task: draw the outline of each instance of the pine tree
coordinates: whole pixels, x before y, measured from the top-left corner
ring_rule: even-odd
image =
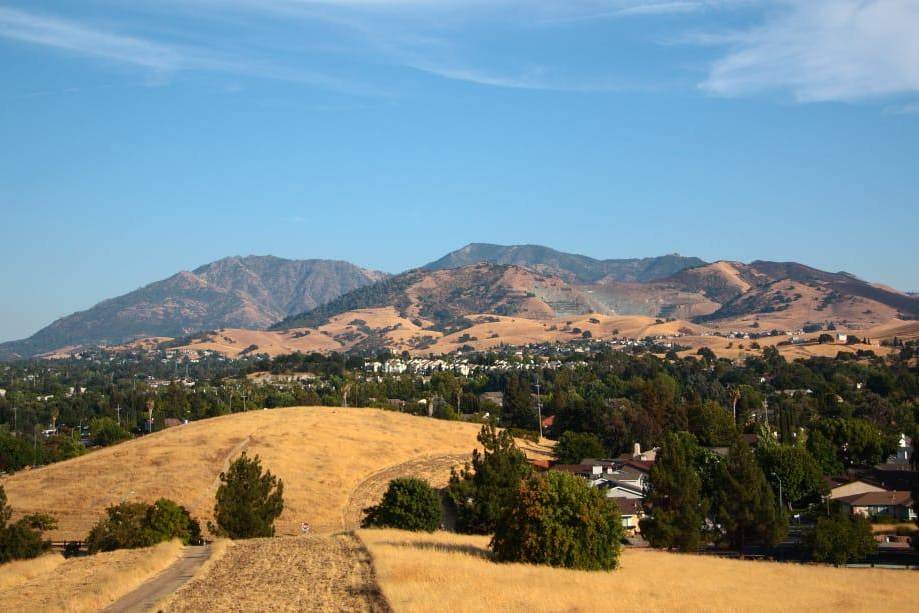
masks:
[[[499,515],[516,493],[522,479],[530,473],[530,466],[524,454],[516,446],[509,431],[498,431],[492,424],[486,424],[477,437],[484,451],[474,450],[471,467],[467,464],[462,471],[452,473],[448,490],[449,497],[456,506],[459,531],[471,533],[492,533]]]
[[[221,484],[218,488],[214,513],[217,525],[210,525],[211,530],[215,533],[237,539],[274,536],[274,520],[280,515],[284,508],[283,493],[283,482],[268,471],[263,473],[259,456],[249,459],[244,451],[231,465],[226,473],[220,473]]]
[[[667,433],[650,475],[650,483],[644,503],[646,517],[640,521],[641,534],[655,547],[689,551],[696,550],[702,545],[702,530],[707,507],[702,497],[700,477],[693,464],[698,449],[695,439],[689,432]]]
[[[538,428],[536,412],[531,401],[529,386],[526,380],[513,375],[508,378],[504,394],[502,413],[502,425],[526,429],[534,429]]]
[[[787,525],[784,513],[779,509],[772,491],[750,448],[742,438],[738,438],[730,450],[721,470],[719,490],[716,495],[714,520],[720,527],[723,537],[731,546],[742,554],[748,543],[757,542],[772,546],[783,536]]]

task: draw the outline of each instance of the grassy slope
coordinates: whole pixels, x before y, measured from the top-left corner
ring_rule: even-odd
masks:
[[[277,525],[278,534],[297,534],[301,521],[309,522],[315,530],[326,532],[341,529],[350,495],[362,481],[381,469],[420,457],[468,453],[475,447],[479,426],[371,409],[313,408],[289,408],[250,412],[194,422],[50,466],[5,477],[2,481],[12,506],[18,513],[49,512],[59,518],[60,529],[50,534],[53,539],[82,539],[108,506],[125,499],[150,501],[166,496],[186,506],[197,518],[210,519],[220,472],[245,449],[250,455],[259,454],[267,468],[284,480],[286,508]]]
[[[66,611],[70,612],[97,611],[110,604],[174,562],[180,555],[182,548],[180,541],[171,541],[146,549],[122,550],[62,561],[49,556],[17,563],[15,568],[3,566],[4,575],[8,570],[17,574],[17,580],[5,582],[6,587],[0,590],[0,611],[42,611]]]
[[[625,550],[621,568],[613,573],[573,571],[516,564],[496,564],[488,559],[488,538],[437,533],[431,535],[387,530],[363,530],[358,534],[370,550],[383,593],[397,612],[418,612],[435,610],[496,612],[501,611],[641,611],[656,610],[829,611],[850,610],[869,611],[910,610],[914,608],[915,576],[909,571],[850,569],[735,560],[643,550]]]

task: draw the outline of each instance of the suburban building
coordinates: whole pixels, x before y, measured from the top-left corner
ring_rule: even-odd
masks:
[[[860,514],[872,519],[886,518],[907,521],[916,520],[916,514],[913,510],[911,493],[907,491],[871,491],[837,498],[837,501],[852,514]]]

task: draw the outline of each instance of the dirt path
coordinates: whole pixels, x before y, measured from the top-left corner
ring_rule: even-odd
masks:
[[[169,596],[190,580],[198,569],[210,556],[210,546],[186,546],[178,560],[161,572],[145,582],[137,588],[119,599],[103,611],[114,613],[121,613],[145,611],[152,609],[157,602]]]
[[[417,477],[426,479],[435,488],[443,488],[448,484],[451,468],[462,465],[470,460],[472,454],[447,454],[449,455],[429,456],[415,459],[385,468],[372,474],[359,484],[350,495],[347,505],[343,510],[342,525],[345,530],[353,530],[358,528],[363,517],[363,509],[376,504],[381,500],[391,480],[400,477]]]
[[[201,576],[188,583],[163,608],[168,612],[233,611],[303,611],[385,613],[391,612],[377,585],[369,553],[357,537],[348,532],[329,536],[278,537],[238,541]]]

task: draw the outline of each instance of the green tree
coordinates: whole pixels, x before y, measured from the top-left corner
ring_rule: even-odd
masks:
[[[415,478],[399,478],[392,480],[380,504],[365,509],[364,527],[384,527],[415,531],[433,532],[440,526],[442,513],[439,495],[426,480]]]
[[[90,433],[93,443],[100,446],[108,446],[129,438],[131,435],[114,420],[108,417],[102,417],[91,420],[90,425]]]
[[[703,525],[708,508],[702,496],[700,477],[695,468],[695,459],[697,455],[697,445],[693,436],[685,432],[667,434],[655,463],[651,468],[649,486],[644,502],[646,517],[640,521],[641,534],[655,547],[688,551],[697,550],[702,544]]]
[[[284,509],[283,490],[283,482],[267,470],[263,473],[259,456],[250,459],[245,452],[230,465],[228,472],[221,472],[214,513],[217,526],[210,525],[212,532],[235,539],[274,536],[274,522]]]
[[[502,425],[525,429],[533,429],[538,428],[536,411],[533,406],[528,383],[524,378],[512,375],[507,380],[503,398],[502,417]]]
[[[107,508],[105,517],[94,526],[87,537],[87,547],[90,553],[120,549],[146,547],[175,538],[179,539],[185,544],[201,544],[201,526],[189,513],[186,509],[169,499],[161,498],[151,505],[143,502],[124,502]]]
[[[688,411],[688,422],[690,431],[696,436],[700,444],[707,446],[727,446],[731,444],[736,436],[736,431],[733,421],[732,413],[722,407],[716,402],[710,400],[703,403],[690,404]]]
[[[33,448],[31,444],[24,439],[14,436],[6,430],[0,429],[0,472],[13,472],[19,470],[33,462]]]
[[[464,532],[486,534],[494,531],[496,521],[501,511],[515,494],[521,481],[531,470],[524,454],[516,447],[512,435],[506,430],[499,431],[493,424],[485,424],[477,438],[483,450],[474,449],[471,467],[467,464],[461,472],[453,471],[448,489],[449,497],[457,509],[458,528]]]
[[[817,520],[814,530],[808,535],[807,541],[813,560],[840,566],[848,563],[862,561],[877,549],[870,522],[864,517],[858,514],[849,514],[837,510],[828,517],[822,517]]]
[[[835,475],[843,473],[843,467],[832,441],[819,430],[812,430],[808,435],[806,443],[806,448],[818,464],[822,473],[828,475]]]
[[[777,493],[780,481],[784,503],[790,505],[798,505],[811,501],[816,501],[824,491],[825,486],[819,464],[805,448],[783,445],[770,445],[757,449],[756,457],[774,492]]]
[[[623,534],[618,507],[599,490],[591,487],[582,479],[565,473],[551,471],[543,474],[533,474],[522,481],[509,504],[499,516],[491,546],[498,561],[540,564],[584,570],[611,570],[617,567]]]
[[[785,515],[776,503],[772,490],[747,443],[739,436],[722,465],[719,488],[716,494],[714,520],[719,526],[723,537],[731,546],[742,554],[745,546],[753,542],[760,542],[767,545],[774,545],[783,535],[787,526]]]
[[[13,560],[35,558],[49,550],[51,543],[42,538],[42,533],[56,527],[55,519],[43,514],[28,515],[15,522],[10,522],[12,510],[7,502],[7,498],[4,488],[0,484],[0,564]]]
[[[577,464],[586,458],[600,458],[604,456],[604,448],[598,437],[592,433],[581,433],[570,431],[565,431],[559,438],[555,449],[555,453],[560,463],[565,464]]]

